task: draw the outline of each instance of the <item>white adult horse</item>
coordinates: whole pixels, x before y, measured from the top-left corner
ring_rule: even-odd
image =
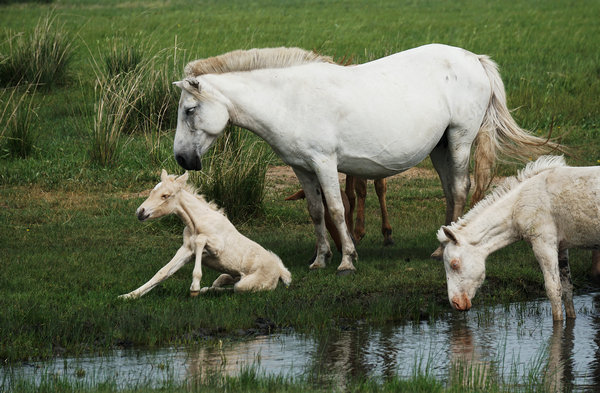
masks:
[[[174,83],[182,89],[174,147],[176,161],[186,169],[201,169],[201,158],[229,122],[249,130],[264,139],[284,161],[292,167],[305,190],[310,215],[315,226],[318,248],[312,268],[323,268],[331,253],[325,230],[321,189],[324,194],[331,214],[342,238],[342,260],[337,272],[353,271],[356,251],[346,226],[338,181],[338,172],[369,178],[382,178],[404,171],[416,165],[429,155],[440,177],[447,203],[446,223],[456,220],[463,212],[470,186],[469,161],[471,147],[476,141],[475,168],[476,189],[474,199],[480,199],[489,183],[497,149],[512,156],[529,156],[537,154],[546,141],[531,135],[517,126],[506,107],[504,87],[496,66],[487,56],[479,56],[462,49],[433,43],[360,65],[346,66],[334,64],[330,58],[295,48],[257,49],[231,52],[220,56],[191,62],[186,67],[187,79]]]
[[[515,177],[507,178],[503,184],[479,203],[457,222],[449,226],[443,226],[438,232],[438,240],[444,245],[443,258],[446,272],[449,301],[455,309],[466,311],[471,308],[471,300],[485,278],[485,261],[487,256],[497,250],[522,239],[530,243],[543,273],[547,296],[551,301],[553,320],[562,320],[561,296],[564,303],[567,318],[575,318],[572,287],[568,258],[568,248],[600,248],[600,167],[567,167],[562,156],[545,156],[530,164]]]

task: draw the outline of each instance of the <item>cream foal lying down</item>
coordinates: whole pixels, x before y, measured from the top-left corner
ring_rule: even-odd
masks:
[[[136,290],[120,296],[124,298],[137,298],[145,294],[178,270],[195,256],[195,263],[190,291],[192,297],[210,290],[220,290],[224,285],[233,284],[234,291],[254,291],[275,289],[280,278],[287,287],[291,282],[291,275],[278,256],[239,233],[223,212],[213,204],[207,202],[190,187],[186,183],[188,176],[187,172],[180,177],[170,176],[163,170],[161,176],[161,182],[153,189],[145,202],[141,204],[136,213],[140,221],[164,216],[173,213],[178,215],[186,225],[183,234],[184,239],[183,244],[172,259],[147,282]],[[201,288],[202,264],[224,273],[219,276],[210,287]]]

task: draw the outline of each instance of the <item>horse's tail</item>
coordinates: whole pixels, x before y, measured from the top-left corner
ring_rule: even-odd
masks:
[[[475,191],[472,198],[472,206],[481,199],[492,181],[492,171],[498,152],[510,158],[522,161],[527,161],[542,154],[547,154],[554,150],[563,153],[567,153],[566,148],[552,140],[538,137],[519,127],[511,115],[506,103],[506,96],[505,89],[496,64],[487,56],[481,55],[479,60],[485,71],[491,85],[492,91],[487,110],[475,141],[475,151],[474,155],[475,163],[474,177],[475,181]]]
[[[292,277],[291,274],[287,268],[283,267],[282,266],[281,272],[280,279],[284,284],[288,288],[292,281]]]
[[[292,278],[291,274],[287,268],[286,268],[281,260],[275,253],[271,252],[270,252],[277,262],[277,264],[279,268],[280,274],[279,278],[283,283],[287,288],[291,284]]]

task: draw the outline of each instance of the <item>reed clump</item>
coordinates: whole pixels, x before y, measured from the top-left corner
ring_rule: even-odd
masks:
[[[20,158],[28,158],[32,153],[38,136],[36,119],[37,117],[35,101],[35,86],[29,84],[24,90],[19,86],[4,90],[0,94],[0,146],[2,146],[2,156],[8,156]]]
[[[267,169],[273,157],[270,148],[264,143],[249,133],[237,127],[229,126],[217,141],[203,160],[203,169],[197,176],[197,182],[201,191],[209,200],[213,200],[223,207],[232,221],[240,222],[256,216],[262,212],[265,189],[265,182]]]
[[[38,84],[47,88],[66,83],[69,65],[73,57],[74,49],[73,39],[63,24],[58,21],[55,13],[51,12],[40,18],[31,33],[8,31],[1,57],[0,70],[0,84],[5,87],[18,85],[25,82]]]

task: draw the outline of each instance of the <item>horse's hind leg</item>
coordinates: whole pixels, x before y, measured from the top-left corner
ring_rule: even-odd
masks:
[[[470,187],[469,166],[470,151],[475,133],[472,138],[467,138],[462,135],[468,134],[467,130],[449,128],[438,144],[432,151],[430,155],[433,164],[440,178],[442,185],[446,201],[446,210],[445,225],[455,222],[463,213]],[[442,256],[443,250],[440,245],[431,256],[439,260]]]
[[[337,162],[331,158],[330,160],[320,161],[318,166],[314,168],[329,208],[331,216],[339,232],[342,244],[342,259],[338,269],[338,274],[344,274],[355,271],[353,263],[357,256],[353,240],[347,228],[344,215],[344,211],[339,184],[337,169]]]
[[[591,275],[594,280],[599,281],[600,281],[600,250],[593,250],[592,253],[592,262]]]
[[[355,177],[350,175],[346,175],[345,184],[345,189],[344,193],[348,202],[348,208],[345,212],[345,217],[347,226],[350,233],[354,235],[354,220],[353,220],[356,201],[355,184]]]
[[[387,182],[385,178],[374,180],[374,184],[375,188],[379,201],[381,213],[382,223],[382,228],[381,228],[384,239],[384,246],[393,245],[394,243],[391,236],[392,234],[392,229],[389,220],[386,202]]]
[[[310,266],[311,269],[324,268],[328,259],[332,256],[327,236],[324,220],[324,206],[321,197],[322,191],[318,180],[315,175],[300,169],[294,168],[294,171],[300,182],[305,192],[308,208],[311,219],[314,225],[317,241],[316,254]]]
[[[562,290],[562,298],[565,310],[566,318],[576,318],[576,315],[573,300],[573,286],[571,278],[569,262],[568,249],[564,249],[559,251],[558,259],[560,275]]]
[[[265,272],[260,270],[253,273],[245,276],[240,279],[234,286],[234,292],[246,292],[250,291],[271,290],[276,288],[278,283],[279,278],[279,274],[272,274],[273,272],[269,271]]]
[[[235,278],[228,274],[222,274],[213,282],[212,287],[222,287],[227,285],[231,285],[236,283],[240,280],[239,276]]]
[[[354,230],[353,235],[356,242],[359,243],[365,235],[365,208],[367,189],[367,180],[363,178],[355,178],[355,189],[357,197],[356,214],[356,218]]]
[[[215,279],[211,286],[202,288],[198,293],[204,294],[210,291],[215,292],[230,291],[234,289],[231,288],[222,288],[227,285],[231,285],[236,283],[240,280],[239,276],[235,278],[228,274],[222,274]]]

